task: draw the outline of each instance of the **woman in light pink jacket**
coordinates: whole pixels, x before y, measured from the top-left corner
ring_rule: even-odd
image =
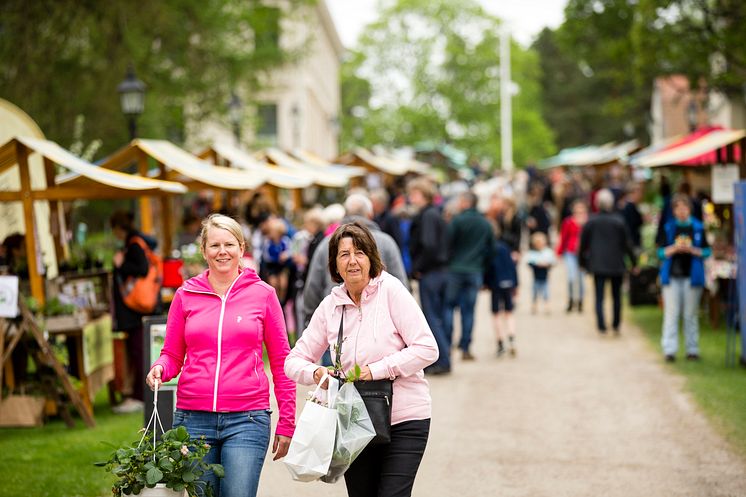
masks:
[[[255,271],[240,266],[245,247],[241,226],[234,220],[223,215],[211,215],[203,223],[200,241],[202,253],[207,262],[208,270],[184,283],[177,291],[169,310],[165,343],[160,358],[153,364],[146,381],[153,388],[157,382],[170,380],[180,373],[177,391],[177,408],[174,414],[174,426],[184,425],[192,437],[204,436],[211,447],[205,462],[223,464],[226,476],[220,482],[211,472],[205,479],[213,488],[216,496],[254,497],[270,440],[269,384],[262,357],[262,344],[266,346],[280,413],[272,450],[277,460],[286,454],[295,426],[295,384],[284,375],[283,367],[289,348],[282,310],[274,289],[260,280]]]
[[[349,497],[377,496],[400,497],[411,495],[415,477],[427,443],[431,413],[431,401],[428,384],[422,370],[438,358],[437,344],[423,314],[413,297],[398,279],[385,272],[374,238],[368,229],[358,222],[341,225],[333,234],[329,244],[329,268],[332,278],[339,284],[320,304],[306,329],[285,361],[285,372],[291,378],[303,384],[311,385],[320,381],[325,369],[315,363],[327,349],[331,349],[335,364],[339,358],[344,372],[350,371],[358,364],[361,368],[361,380],[394,379],[391,424],[391,443],[367,446],[344,475]],[[334,347],[337,342],[340,322],[344,313],[342,357],[336,358]]]

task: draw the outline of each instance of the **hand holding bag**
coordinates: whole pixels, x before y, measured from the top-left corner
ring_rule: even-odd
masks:
[[[391,418],[393,395],[393,380],[387,379],[382,380],[360,381],[355,381],[354,384],[364,403],[375,430],[375,436],[370,443],[372,445],[391,443]],[[343,337],[343,330],[344,310],[343,310],[338,334],[337,347],[337,358],[341,358]],[[337,372],[343,376],[342,370]],[[336,362],[341,365],[341,359]]]
[[[327,405],[319,403],[321,387],[329,376],[326,370],[318,385],[306,402],[298,422],[287,453],[283,460],[291,475],[294,480],[307,482],[316,480],[327,474],[332,458],[334,448],[337,423],[337,412],[334,406],[337,394],[338,386],[338,381],[329,381],[329,386],[327,392]]]

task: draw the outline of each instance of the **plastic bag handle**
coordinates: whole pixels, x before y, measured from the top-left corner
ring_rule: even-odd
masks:
[[[337,381],[331,381],[337,379],[330,375],[327,368],[323,368],[325,369],[319,382],[315,388],[312,393],[312,397],[319,398],[319,394],[322,389],[322,385],[326,379],[329,379],[327,390],[327,399],[329,408],[334,408],[334,406],[339,386]]]

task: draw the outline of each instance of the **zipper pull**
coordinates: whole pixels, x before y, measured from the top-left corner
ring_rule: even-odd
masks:
[[[359,315],[359,321],[362,321],[362,306],[360,306],[358,307]]]

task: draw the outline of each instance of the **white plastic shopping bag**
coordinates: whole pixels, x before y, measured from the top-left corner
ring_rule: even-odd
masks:
[[[337,412],[334,407],[339,383],[325,372],[319,384],[306,402],[299,419],[287,454],[284,458],[284,462],[294,480],[306,482],[316,480],[327,474],[331,461],[334,448],[337,420]],[[326,393],[326,402],[323,402],[321,385],[329,378],[329,387]]]
[[[337,412],[337,419],[336,438],[330,466],[328,473],[320,479],[327,483],[334,483],[345,473],[352,463],[374,437],[376,433],[364,402],[353,382],[346,382],[339,389],[335,402],[335,408]]]

